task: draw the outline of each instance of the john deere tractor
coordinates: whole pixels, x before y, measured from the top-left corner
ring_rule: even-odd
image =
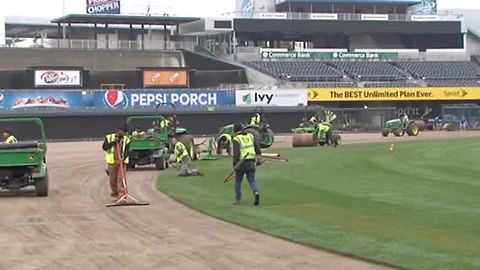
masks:
[[[153,127],[145,131],[136,128],[130,133],[131,141],[129,152],[130,161],[128,166],[129,170],[139,166],[154,164],[156,169],[163,170],[168,167],[168,157],[173,151],[173,146],[171,140],[174,137],[184,144],[189,152],[192,159],[197,159],[197,153],[195,148],[193,135],[189,134],[188,129],[177,127],[177,120],[175,114],[168,118],[173,122],[169,126],[163,127],[159,124],[166,118],[158,114],[160,105],[170,105],[175,109],[174,104],[170,104],[158,103],[156,107],[156,116],[132,116],[127,119],[127,125],[131,127],[132,125],[136,127],[135,124],[150,125],[153,123]]]
[[[302,147],[323,146],[327,144],[327,136],[330,131],[331,137],[331,142],[335,147],[339,145],[341,141],[341,135],[333,132],[333,127],[332,122],[336,119],[336,115],[331,112],[325,112],[325,121],[319,122],[318,121],[320,118],[319,113],[308,119],[305,111],[303,121],[297,128],[291,129],[294,134],[292,141],[292,147]]]
[[[405,135],[405,133],[409,136],[418,136],[419,132],[419,128],[414,120],[409,120],[407,116],[403,115],[396,119],[394,119],[387,121],[384,128],[382,132],[382,136],[387,137],[392,132],[395,136],[400,137]]]
[[[263,116],[263,107],[257,107],[255,111],[256,116],[258,113],[261,117],[259,122],[255,123],[255,121],[251,121],[247,124],[244,127],[245,132],[253,134],[257,142],[260,142],[260,148],[268,148],[272,146],[274,142],[274,132],[270,128],[269,124],[268,124]],[[234,128],[234,124],[230,124],[220,128],[219,133],[217,145],[217,149],[220,151],[226,147],[225,143],[222,139],[225,135],[229,135],[233,138],[235,135]]]

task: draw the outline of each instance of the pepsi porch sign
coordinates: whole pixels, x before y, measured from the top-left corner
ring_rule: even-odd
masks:
[[[179,107],[196,107],[219,106],[228,106],[235,105],[235,96],[225,91],[205,91],[183,90],[153,90],[149,91],[133,90],[128,91],[122,90],[110,90],[108,91],[100,91],[96,93],[96,107],[115,109],[141,109],[154,108],[157,103],[172,103]]]

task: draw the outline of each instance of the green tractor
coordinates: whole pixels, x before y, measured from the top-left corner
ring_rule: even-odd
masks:
[[[257,142],[260,142],[260,148],[268,148],[272,146],[274,142],[274,132],[270,128],[269,124],[265,120],[263,116],[259,123],[253,123],[252,121],[247,124],[243,126],[245,131],[252,134]],[[220,128],[217,143],[217,152],[221,152],[223,148],[228,150],[230,146],[227,145],[227,141],[222,139],[225,135],[229,135],[233,138],[235,136],[234,127],[233,123]],[[255,114],[263,115],[263,107],[256,107]]]
[[[129,161],[128,169],[133,169],[137,166],[141,166],[154,164],[157,170],[163,170],[168,168],[168,160],[170,155],[173,151],[174,145],[172,145],[171,138],[175,137],[185,145],[193,160],[197,159],[197,153],[195,148],[193,135],[189,134],[188,129],[177,127],[177,121],[175,113],[169,118],[173,120],[173,124],[168,127],[160,127],[158,124],[167,119],[159,114],[159,109],[160,105],[170,105],[175,109],[174,104],[168,103],[158,103],[156,107],[157,116],[134,116],[127,118],[127,125],[132,127],[133,123],[142,123],[143,125],[151,123],[155,124],[145,132],[136,128],[134,131],[129,134],[131,141],[129,152],[130,163]]]
[[[40,138],[8,144],[6,143],[0,143],[0,188],[13,191],[16,191],[26,187],[33,186],[37,197],[44,197],[48,196],[49,186],[49,180],[46,162],[46,157],[47,147],[45,131],[43,121],[37,118],[9,118],[7,119],[0,119],[0,124],[5,125],[19,127],[19,128],[27,126],[29,127],[28,131],[31,135],[33,127],[39,130]]]
[[[418,136],[420,130],[415,120],[409,120],[407,116],[405,115],[395,119],[394,119],[387,121],[384,128],[382,132],[382,136],[387,137],[392,132],[395,136],[400,137],[405,135],[405,133],[409,136]]]
[[[323,146],[327,144],[327,137],[330,131],[331,142],[336,148],[341,142],[341,135],[337,133],[333,132],[333,127],[332,122],[336,119],[336,115],[332,113],[326,113],[325,121],[321,122],[317,122],[320,118],[319,113],[311,117],[318,120],[316,121],[312,121],[308,119],[305,110],[303,121],[297,128],[292,129],[293,134],[292,143],[292,147],[302,147]]]

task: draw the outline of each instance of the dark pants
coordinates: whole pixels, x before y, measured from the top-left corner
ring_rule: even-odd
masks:
[[[237,201],[241,201],[241,184],[243,180],[244,175],[246,175],[249,184],[253,193],[254,194],[258,192],[259,192],[255,179],[255,161],[251,161],[249,160],[244,162],[240,168],[236,170],[235,181],[235,197]]]

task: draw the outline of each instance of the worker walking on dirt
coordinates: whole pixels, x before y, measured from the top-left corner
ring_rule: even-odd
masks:
[[[105,159],[107,164],[107,174],[109,175],[109,179],[111,190],[111,197],[117,198],[125,193],[124,192],[122,174],[120,165],[123,163],[124,174],[128,163],[129,163],[128,152],[129,148],[130,140],[126,134],[128,130],[126,127],[122,127],[115,133],[110,134],[106,136],[102,146],[102,150],[106,151],[106,155]],[[119,148],[120,153],[116,152]]]
[[[259,205],[260,201],[260,194],[255,180],[256,162],[256,157],[261,155],[261,151],[259,143],[255,141],[255,139],[253,135],[249,133],[245,133],[241,124],[234,124],[234,131],[236,135],[233,139],[233,163],[235,171],[235,200],[234,204],[239,204],[241,200],[241,183],[245,174],[254,196],[254,205]]]
[[[13,143],[17,143],[18,141],[16,137],[15,137],[11,131],[7,130],[6,129],[3,133],[4,143],[10,144]]]
[[[178,172],[178,176],[186,177],[187,176],[203,176],[203,174],[200,170],[191,168],[192,161],[188,150],[185,145],[176,138],[174,138],[176,137],[172,138],[172,145],[174,145],[174,153],[176,161],[177,164],[181,164]]]

